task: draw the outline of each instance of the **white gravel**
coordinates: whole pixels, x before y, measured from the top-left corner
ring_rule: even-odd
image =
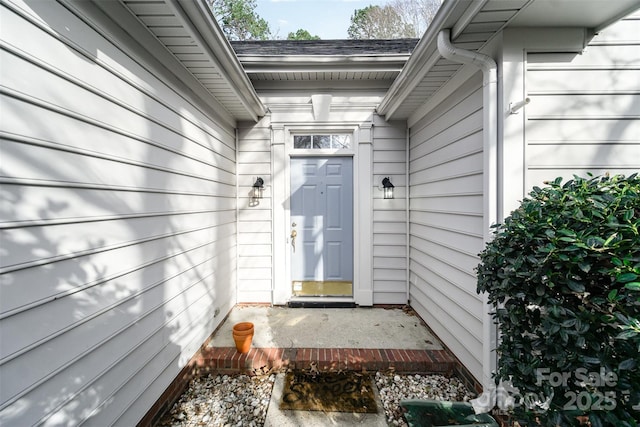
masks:
[[[260,427],[264,424],[276,374],[250,376],[249,375],[210,375],[197,378],[191,381],[183,394],[170,411],[159,421],[158,426],[185,427],[213,426],[218,427]],[[433,399],[459,401],[467,401],[475,397],[457,378],[449,378],[439,375],[407,375],[377,372],[374,377],[384,409],[387,421],[390,426],[407,426],[399,404],[402,399]]]
[[[429,399],[455,401],[467,401],[476,397],[476,394],[471,392],[455,377],[449,378],[439,375],[406,375],[383,373],[378,372],[375,376],[375,380],[384,409],[387,422],[390,426],[407,426],[400,404],[401,399]]]

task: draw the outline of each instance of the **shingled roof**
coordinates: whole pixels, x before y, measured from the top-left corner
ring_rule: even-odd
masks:
[[[328,55],[332,56],[383,55],[406,55],[411,53],[420,39],[366,40],[349,40],[281,40],[259,41],[232,41],[231,45],[238,56],[276,56],[280,55],[289,56]]]

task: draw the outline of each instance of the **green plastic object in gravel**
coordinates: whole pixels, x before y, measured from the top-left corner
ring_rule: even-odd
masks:
[[[404,400],[399,403],[406,410],[405,417],[410,427],[432,427],[441,426],[445,427],[450,426],[465,427],[497,427],[499,426],[493,417],[487,414],[475,414],[471,404],[464,402],[453,402],[445,401],[414,399],[416,400]]]

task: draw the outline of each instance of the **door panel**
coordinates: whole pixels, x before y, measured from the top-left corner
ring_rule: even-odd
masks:
[[[352,295],[353,269],[353,183],[352,157],[339,157],[319,158],[291,158],[291,231],[296,233],[291,246],[291,273],[294,295]]]

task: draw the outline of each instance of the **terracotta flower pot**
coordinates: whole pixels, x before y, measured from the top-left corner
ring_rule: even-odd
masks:
[[[236,347],[237,351],[241,353],[246,353],[250,350],[251,346],[252,339],[254,332],[254,327],[253,323],[249,322],[241,322],[233,325],[233,337]]]

